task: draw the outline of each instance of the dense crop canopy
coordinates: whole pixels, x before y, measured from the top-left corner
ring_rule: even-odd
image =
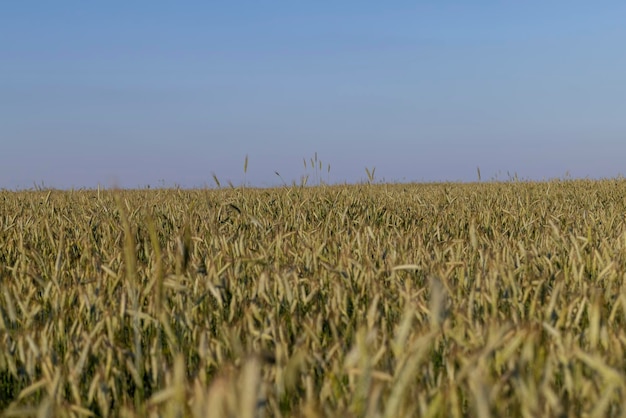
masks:
[[[276,189],[0,192],[0,406],[8,416],[49,411],[55,416],[191,416],[198,417],[309,416],[399,417],[404,416],[617,416],[625,410],[626,342],[626,180],[460,184],[287,187]]]

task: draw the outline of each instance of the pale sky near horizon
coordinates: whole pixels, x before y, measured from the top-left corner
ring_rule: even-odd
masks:
[[[212,172],[225,184],[244,182],[244,158],[250,156],[246,181],[255,186],[281,185],[276,170],[287,183],[314,172],[302,165],[316,153],[324,165],[322,178],[331,182],[357,182],[366,179],[365,168],[375,167],[378,181],[476,181],[479,166],[483,180],[513,176],[536,180],[567,177],[606,178],[626,174],[626,53],[626,3],[614,1],[594,2],[585,1],[467,2],[449,1],[189,2],[131,1],[88,2],[63,0],[52,2],[3,2],[0,7],[0,189],[22,189],[40,185],[62,188],[173,186],[194,187],[213,186]]]

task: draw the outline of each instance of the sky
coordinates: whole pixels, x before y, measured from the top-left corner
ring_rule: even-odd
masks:
[[[0,189],[127,187],[214,187],[213,173],[221,182],[266,187],[298,182],[308,174],[309,182],[352,183],[364,181],[374,166],[376,182],[477,181],[478,166],[483,180],[617,177],[626,173],[626,2],[611,1],[371,1],[119,1],[93,2],[53,1],[0,2]],[[319,174],[309,164],[316,154],[323,166]]]

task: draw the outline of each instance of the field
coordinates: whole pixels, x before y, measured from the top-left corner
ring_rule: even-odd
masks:
[[[234,188],[197,190],[73,191],[44,190],[0,193],[0,408],[5,416],[299,417],[501,417],[626,416],[626,179],[594,181],[494,182],[467,184],[415,184],[290,187],[271,189]]]

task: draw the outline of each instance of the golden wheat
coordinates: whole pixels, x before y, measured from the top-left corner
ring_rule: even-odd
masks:
[[[620,416],[624,414],[626,325],[626,180],[399,185],[373,185],[373,168],[366,184],[350,186],[290,187],[260,190],[247,187],[215,190],[67,191],[0,192],[0,405],[4,416],[252,417],[261,416],[353,417],[452,416]]]

